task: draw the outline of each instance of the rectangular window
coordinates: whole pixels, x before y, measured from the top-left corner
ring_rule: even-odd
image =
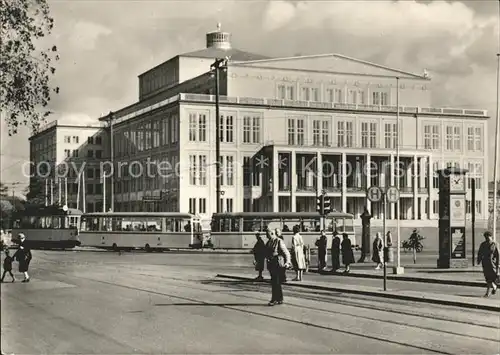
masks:
[[[227,198],[226,201],[226,212],[233,212],[233,199],[231,198]]]
[[[101,136],[97,136],[95,139],[95,143],[98,145],[101,145],[102,143],[102,138]]]
[[[318,146],[321,145],[321,138],[320,140],[321,134],[320,135],[321,130],[320,129],[321,125],[321,121],[317,120],[314,120],[313,123],[313,144],[314,146]]]
[[[189,158],[189,177],[190,175],[189,181],[191,185],[197,185],[197,156],[195,155],[190,155]]]
[[[330,88],[326,90],[326,101],[329,102],[333,103],[335,100],[335,90]]]
[[[225,142],[229,143],[233,143],[234,141],[234,123],[233,116],[231,115],[227,115],[225,121],[226,125],[225,130]]]
[[[481,127],[468,127],[467,132],[467,147],[468,151],[474,151],[481,152],[482,150],[482,131]]]
[[[295,119],[288,118],[288,145],[295,145]]]
[[[358,104],[364,105],[366,103],[365,96],[365,92],[361,90],[358,90]]]
[[[243,212],[252,212],[252,199],[250,198],[244,198],[243,203]]]
[[[249,116],[244,116],[243,121],[243,143],[251,143],[251,117]]]
[[[93,158],[94,154],[93,156],[93,150],[88,150],[87,153],[87,157],[92,158]]]
[[[294,86],[292,85],[288,85],[286,88],[286,99],[290,100],[294,100],[295,98],[295,93]]]
[[[450,151],[453,150],[453,127],[449,126],[447,126],[446,129],[446,150]]]
[[[189,116],[189,141],[193,142],[197,141],[197,115],[192,113],[190,113]]]
[[[304,145],[305,141],[305,135],[304,120],[302,119],[297,119],[297,145]]]
[[[348,93],[348,103],[351,104],[357,104],[357,90],[349,90]]]
[[[95,157],[99,159],[102,158],[102,150],[96,150],[95,153]]]
[[[455,150],[461,150],[461,128],[457,126],[456,125],[453,129],[453,143],[454,141],[453,148]]]
[[[171,143],[174,144],[178,142],[179,124],[179,120],[177,115],[173,115],[171,118]],[[202,136],[200,132],[200,137],[199,141],[205,141],[206,139],[206,135],[205,138],[205,139],[202,140]],[[204,116],[205,118],[205,115],[201,115],[199,116]]]
[[[369,146],[369,123],[365,122],[362,122],[361,127],[361,139],[362,147],[364,148],[368,148]]]
[[[372,148],[376,148],[377,146],[377,123],[372,122],[371,124],[370,122],[369,133],[369,146]]]
[[[301,90],[301,100],[304,101],[310,101],[310,88],[306,87],[302,87]]]
[[[260,143],[261,131],[261,121],[260,117],[253,117],[252,133],[253,143],[255,144]]]
[[[155,120],[154,122],[153,120],[153,148],[155,148],[159,147],[160,143],[160,125],[159,121]]]
[[[323,120],[322,123],[322,145],[324,146],[328,146],[330,145],[329,138],[329,121],[325,120]]]
[[[78,152],[79,154],[78,150],[73,150],[72,153],[73,158],[74,157],[78,157],[79,156]]]
[[[88,137],[88,142],[86,143],[90,144],[94,144],[94,140],[93,137]]]
[[[79,143],[79,136],[73,136],[72,139],[73,139],[73,143]]]
[[[475,201],[476,214],[482,214],[482,201],[478,200]]]
[[[353,126],[353,122],[349,121],[338,121],[337,124],[337,143],[338,147],[353,147],[354,139]]]
[[[94,184],[86,184],[87,190],[85,193],[85,194],[92,195],[94,194]]]
[[[71,151],[70,149],[66,149],[64,150],[65,158],[69,158],[71,155]]]
[[[71,143],[71,136],[64,136],[64,143]]]
[[[200,185],[204,185],[203,186],[207,185],[207,156],[205,155],[199,155],[199,179]]]
[[[201,214],[205,214],[207,212],[206,209],[206,198],[199,198],[199,213]]]
[[[223,162],[221,178],[221,184],[224,185],[229,186],[233,186],[234,182],[234,157],[232,156],[222,156],[221,158]]]
[[[278,99],[284,100],[286,97],[286,86],[284,85],[278,85]]]
[[[196,198],[189,198],[189,213],[192,214],[196,214]]]
[[[243,186],[247,187],[250,186],[251,186],[251,178],[252,174],[251,163],[251,157],[247,157],[249,156],[243,158]]]
[[[397,129],[397,124],[389,123],[385,123],[384,128],[384,139],[385,137],[384,143],[384,147],[388,149],[395,149],[397,144],[397,134],[396,127]]]

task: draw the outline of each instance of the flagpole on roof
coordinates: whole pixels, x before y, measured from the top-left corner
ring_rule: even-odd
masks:
[[[499,103],[500,95],[500,0],[498,2],[498,17],[499,21],[498,38],[499,44],[498,42],[497,65],[497,89],[496,112],[496,118],[495,141],[494,158],[493,189],[493,223],[492,227],[493,240],[496,241],[497,227],[497,201],[499,197],[498,194],[498,179],[500,139],[500,107]]]

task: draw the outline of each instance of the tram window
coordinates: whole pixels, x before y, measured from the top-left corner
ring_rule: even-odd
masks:
[[[232,219],[230,218],[222,218],[221,221],[221,227],[220,231],[223,232],[230,232],[231,230],[231,225]]]
[[[240,218],[232,218],[229,220],[230,226],[230,231],[233,232],[239,232],[240,230]]]
[[[344,219],[342,218],[337,218],[336,221],[336,229],[338,233],[344,233],[345,231]]]
[[[326,218],[325,221],[325,230],[328,232],[333,232],[335,229],[336,231],[336,226],[337,220],[334,218]]]
[[[252,218],[248,219],[247,218],[243,219],[243,231],[246,232],[250,232],[261,231],[261,219],[259,218]]]
[[[59,229],[64,228],[64,227],[61,222],[62,222],[61,219],[63,219],[59,216],[55,216],[51,218],[52,222],[52,228],[57,229]],[[49,216],[48,218],[50,218]]]
[[[146,230],[149,232],[155,232],[162,231],[162,219],[160,218],[156,219],[151,219],[147,220],[146,225]]]
[[[300,225],[301,229],[301,232],[320,232],[321,228],[320,219],[318,218],[316,219],[304,219],[302,220]]]
[[[353,219],[343,219],[344,227],[344,231],[347,232],[354,232],[354,223]]]
[[[282,226],[281,219],[263,219],[262,222],[262,228],[264,228],[260,231],[264,231],[268,229],[270,230],[274,230],[278,228],[282,230]]]
[[[20,220],[15,220],[14,223],[14,228],[20,228],[21,222]]]
[[[221,222],[219,218],[213,218],[211,222],[211,231],[214,232],[220,232],[220,226]]]
[[[165,231],[168,232],[173,232],[174,230],[174,225],[173,221],[167,218],[165,222],[166,226],[165,227]]]
[[[293,232],[293,227],[299,225],[300,225],[301,222],[300,219],[283,219],[282,224],[282,232],[286,233],[291,232]]]
[[[112,223],[111,230],[114,231],[121,231],[125,230],[124,225],[125,224],[123,218],[113,218]]]

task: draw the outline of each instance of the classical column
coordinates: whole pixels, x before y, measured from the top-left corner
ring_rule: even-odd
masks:
[[[291,212],[296,212],[296,193],[297,185],[296,156],[296,152],[291,150],[290,155],[290,190]]]
[[[275,146],[274,148],[273,146],[272,155],[272,190],[273,208],[273,212],[279,212],[279,197],[278,193],[279,189],[279,160],[278,151]]]
[[[418,175],[419,171],[418,166],[418,160],[417,155],[414,155],[413,164],[413,219],[416,220],[418,219]]]
[[[316,153],[316,182],[317,194],[318,196],[322,194],[323,186],[323,173],[322,169],[323,165],[322,160],[322,155],[319,151],[317,152]]]
[[[347,162],[346,153],[342,153],[342,188],[341,192],[342,206],[342,212],[347,212],[347,199],[346,195],[347,189],[347,176],[346,178]]]

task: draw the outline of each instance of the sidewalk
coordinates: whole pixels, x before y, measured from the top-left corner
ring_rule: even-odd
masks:
[[[490,296],[490,298],[476,297],[466,297],[462,296],[416,291],[401,290],[389,289],[385,291],[379,287],[372,287],[360,285],[346,285],[328,281],[329,282],[307,280],[302,282],[292,283],[286,283],[286,287],[298,288],[356,294],[417,302],[429,303],[473,309],[477,309],[489,311],[500,312],[500,305],[498,295]],[[248,274],[241,274],[217,274],[217,278],[222,278],[235,280],[252,281],[256,282],[253,277]],[[269,283],[269,279],[263,281]]]

